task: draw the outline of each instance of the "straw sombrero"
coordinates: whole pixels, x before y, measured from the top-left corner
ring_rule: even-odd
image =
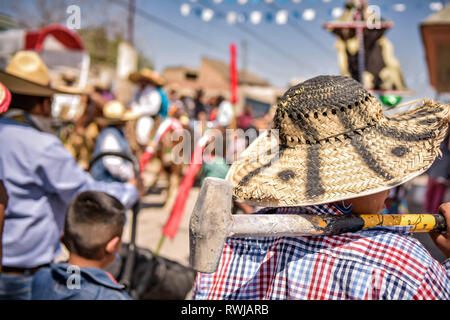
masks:
[[[84,91],[76,88],[64,86],[54,87],[51,86],[51,80],[49,71],[47,67],[40,57],[36,52],[24,50],[25,51],[18,51],[11,60],[5,70],[0,70],[0,80],[11,92],[24,95],[48,97],[58,93],[63,94],[84,94]]]
[[[439,145],[446,135],[449,106],[427,100],[411,111],[393,116],[389,118],[383,115],[381,105],[361,84],[349,77],[335,76],[318,76],[291,88],[283,95],[277,107],[272,128],[259,136],[240,156],[231,167],[226,179],[232,184],[234,199],[261,206],[299,206],[325,203],[367,195],[395,187],[424,172],[433,162],[436,156],[440,154]]]
[[[6,112],[11,102],[11,94],[7,88],[1,83],[0,84],[0,113]]]
[[[163,86],[165,85],[165,81],[161,75],[159,73],[148,68],[144,68],[139,71],[134,72],[130,73],[129,78],[129,80],[135,83],[137,83],[143,80],[146,80],[151,82],[158,86]]]
[[[141,115],[130,110],[126,110],[125,106],[121,102],[117,100],[113,100],[106,103],[103,107],[103,116],[97,119],[101,123],[106,124],[110,124],[127,121],[134,120],[138,118]]]

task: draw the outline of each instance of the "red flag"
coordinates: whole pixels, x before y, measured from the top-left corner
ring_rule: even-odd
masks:
[[[233,42],[230,46],[230,53],[231,57],[230,68],[230,77],[231,97],[231,103],[233,104],[237,103],[237,97],[238,77],[237,68],[236,57],[237,53],[236,46]]]

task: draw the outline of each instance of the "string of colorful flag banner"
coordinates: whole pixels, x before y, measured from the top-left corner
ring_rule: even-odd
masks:
[[[331,3],[332,0],[240,0],[190,0],[190,2],[186,2],[180,5],[180,14],[185,17],[192,16],[199,18],[205,22],[209,22],[213,20],[223,20],[231,25],[241,23],[250,23],[256,25],[263,23],[275,23],[281,25],[286,24],[289,19],[297,20],[312,21],[316,19],[317,15],[317,10],[313,8],[295,9],[291,9],[281,8],[275,11],[271,10],[265,10],[253,9],[249,11],[237,10],[232,10],[225,12],[216,11],[210,7],[199,6],[198,2],[205,3],[217,4],[226,3],[238,4],[244,7],[251,8],[253,4],[265,3],[269,4],[273,3],[280,4],[290,3],[299,4]],[[385,12],[390,9],[398,13],[406,12],[410,6],[416,6],[416,9],[425,9],[425,7],[432,11],[438,11],[443,8],[443,4],[439,1],[431,2],[419,1],[414,4],[408,3],[393,3],[389,0],[389,4],[385,3],[379,6],[381,11]],[[329,17],[336,18],[341,17],[344,12],[342,7],[326,8]]]

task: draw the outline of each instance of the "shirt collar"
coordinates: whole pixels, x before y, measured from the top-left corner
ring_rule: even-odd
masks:
[[[338,207],[331,203],[324,204],[308,206],[280,207],[272,207],[264,208],[254,213],[259,214],[303,214],[324,215],[341,215],[348,214],[352,213],[347,211],[343,211]]]
[[[112,289],[116,289],[120,290],[124,289],[124,286],[118,283],[110,273],[106,271],[100,269],[88,267],[78,268],[78,269],[82,276],[89,278],[93,282],[95,282],[101,285]],[[50,266],[53,271],[56,272],[62,276],[67,279],[71,274],[77,270],[75,266],[71,267],[75,269],[67,269],[72,266],[67,263],[58,263],[56,264],[51,264]],[[71,272],[67,271],[71,270]]]
[[[33,115],[21,109],[15,108],[11,108],[1,116],[3,117],[12,120],[16,122],[23,123],[31,126],[39,131],[55,135],[55,131],[52,128],[52,121],[50,117],[46,117],[37,115]]]

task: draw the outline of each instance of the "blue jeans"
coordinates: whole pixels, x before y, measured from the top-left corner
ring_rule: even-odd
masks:
[[[12,275],[1,273],[0,276],[0,300],[31,300],[31,287],[33,276],[31,275]]]

